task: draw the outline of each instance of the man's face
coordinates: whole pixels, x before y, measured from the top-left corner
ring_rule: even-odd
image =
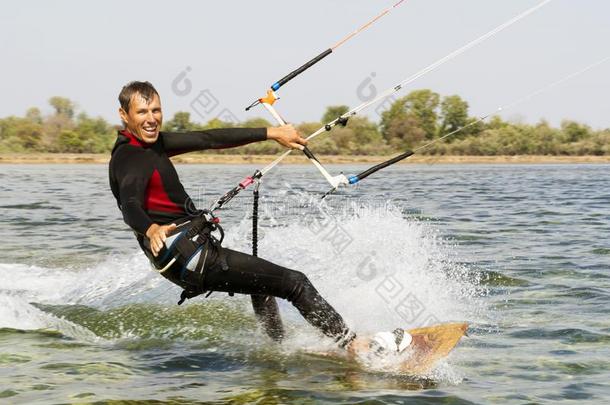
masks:
[[[128,130],[139,139],[146,143],[153,143],[157,140],[162,123],[162,110],[159,96],[155,94],[153,98],[148,103],[138,92],[131,97],[128,113],[120,107],[119,113]]]

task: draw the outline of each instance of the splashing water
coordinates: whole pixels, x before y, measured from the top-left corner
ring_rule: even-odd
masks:
[[[452,245],[443,239],[430,224],[404,215],[399,208],[391,204],[381,207],[353,204],[338,210],[325,205],[311,205],[313,212],[299,216],[300,220],[266,233],[259,246],[264,255],[272,251],[274,261],[282,265],[300,270],[307,274],[318,289],[357,330],[369,333],[398,327],[409,328],[441,322],[457,321],[484,322],[488,314],[482,299],[488,292],[480,283],[480,275],[455,262]],[[249,226],[245,221],[239,227]]]
[[[259,245],[261,256],[279,264],[305,273],[321,293],[360,335],[370,335],[377,331],[416,327],[451,321],[463,321],[482,323],[489,321],[488,310],[483,299],[488,293],[487,288],[480,283],[481,275],[456,261],[453,245],[444,239],[431,224],[403,214],[400,208],[390,203],[379,206],[372,204],[352,204],[337,209],[313,200],[303,201],[302,196],[290,202],[283,195],[281,207],[265,208],[266,223],[275,225],[272,230],[264,229]],[[295,310],[284,302],[281,310],[289,313],[292,324],[299,325],[284,345],[289,351],[334,352],[334,345],[327,341],[321,344],[318,334],[310,327],[306,326]],[[244,242],[251,226],[248,218],[244,218],[236,229],[227,236],[227,246],[247,251],[248,247]],[[426,377],[457,384],[463,377],[445,361]],[[375,359],[362,365],[373,370],[390,372],[406,359],[405,355],[392,359]],[[274,217],[279,212],[284,215],[288,206],[308,207],[310,212],[298,216],[299,220],[284,226],[278,225],[281,221]]]

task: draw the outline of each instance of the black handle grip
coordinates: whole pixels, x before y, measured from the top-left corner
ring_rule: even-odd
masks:
[[[276,82],[270,88],[275,91],[294,78],[309,68],[314,65],[327,56],[332,53],[332,49],[329,48],[314,58],[297,69],[291,72]]]
[[[356,176],[359,181],[378,171],[399,161],[411,156],[415,153],[411,151],[406,151],[406,152],[393,158],[372,167],[362,172]]]

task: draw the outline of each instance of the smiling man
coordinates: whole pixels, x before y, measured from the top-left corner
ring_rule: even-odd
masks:
[[[355,335],[347,326],[342,318],[318,292],[302,272],[288,269],[259,258],[221,246],[210,231],[219,226],[207,221],[188,196],[169,157],[192,151],[232,147],[272,139],[286,147],[292,148],[307,143],[291,125],[274,128],[232,128],[180,133],[168,133],[160,131],[163,117],[159,94],[149,82],[131,82],[123,88],[119,96],[120,107],[119,113],[125,127],[118,134],[109,166],[110,186],[126,223],[133,230],[142,249],[155,267],[169,280],[182,287],[192,296],[209,290],[252,295],[255,311],[260,318],[274,318],[275,322],[265,323],[269,336],[279,341],[284,335],[277,311],[277,305],[272,296],[289,300],[309,323],[344,347],[354,341]]]

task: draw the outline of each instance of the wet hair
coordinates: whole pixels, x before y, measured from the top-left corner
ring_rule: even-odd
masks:
[[[156,90],[150,82],[146,81],[132,81],[123,87],[118,97],[121,107],[125,112],[129,112],[129,105],[131,99],[134,94],[138,94],[149,104],[155,95],[160,96]]]

